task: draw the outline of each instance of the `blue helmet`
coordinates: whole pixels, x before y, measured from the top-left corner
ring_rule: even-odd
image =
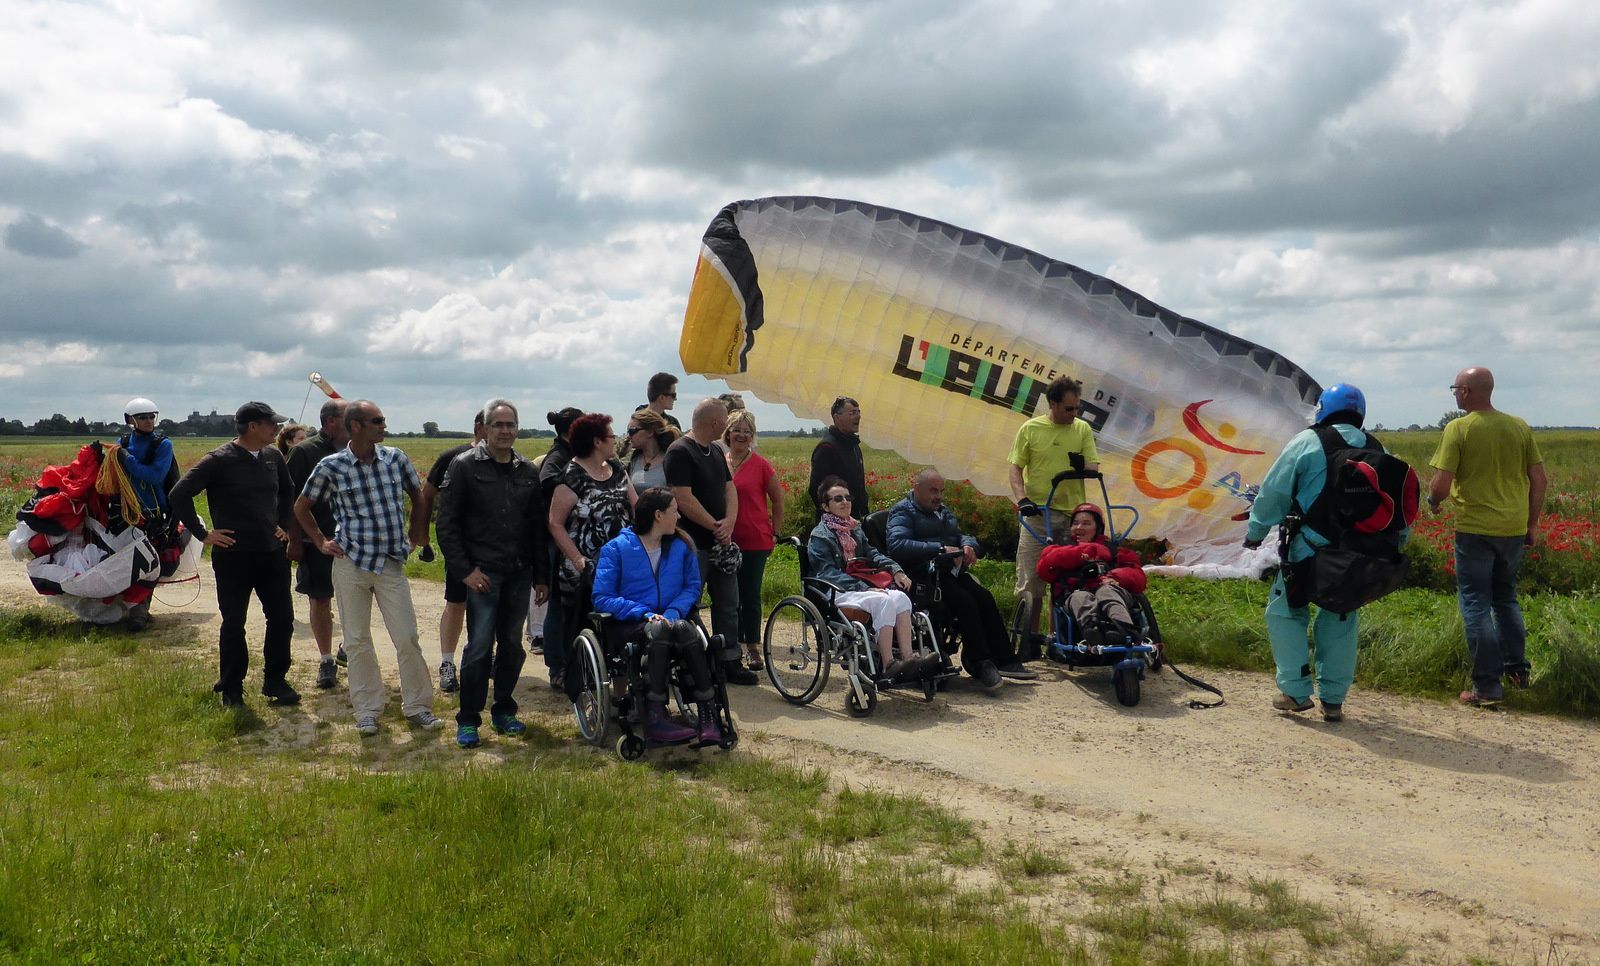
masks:
[[[1333,414],[1346,411],[1354,412],[1364,418],[1366,411],[1366,405],[1364,395],[1361,390],[1353,385],[1342,383],[1337,383],[1322,392],[1315,416],[1315,423],[1321,423]]]

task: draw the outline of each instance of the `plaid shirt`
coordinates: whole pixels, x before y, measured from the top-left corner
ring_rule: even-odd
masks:
[[[420,490],[421,480],[409,458],[399,449],[378,445],[374,462],[369,465],[358,459],[347,446],[317,463],[306,483],[302,495],[314,503],[327,503],[332,510],[337,526],[333,540],[356,566],[370,572],[381,572],[385,557],[404,559],[409,555],[408,518],[405,502],[406,492]]]

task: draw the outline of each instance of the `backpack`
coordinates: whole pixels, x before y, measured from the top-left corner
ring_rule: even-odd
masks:
[[[1311,558],[1285,569],[1286,585],[1290,606],[1304,606],[1309,601],[1336,613],[1347,614],[1398,589],[1406,576],[1407,559],[1400,549],[1401,535],[1418,517],[1420,482],[1414,470],[1402,460],[1386,452],[1377,439],[1367,432],[1361,444],[1353,446],[1332,426],[1319,426],[1314,429],[1322,446],[1327,466],[1324,488],[1315,501],[1282,530],[1282,559],[1287,560],[1288,543],[1301,526],[1309,525],[1329,540],[1328,545],[1317,549]]]

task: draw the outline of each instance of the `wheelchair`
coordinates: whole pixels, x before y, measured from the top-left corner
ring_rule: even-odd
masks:
[[[943,599],[943,593],[938,570],[941,564],[948,563],[953,557],[939,554],[920,567],[906,567],[905,571],[913,582],[908,594],[913,602],[914,612],[926,612],[934,639],[938,641],[943,664],[942,670],[936,681],[937,690],[944,690],[951,678],[960,674],[953,660],[963,646],[958,627]],[[891,509],[882,509],[869,514],[861,520],[863,530],[870,543],[884,555],[889,556],[887,526]]]
[[[781,542],[797,551],[803,593],[783,598],[773,609],[766,620],[763,638],[763,656],[767,674],[776,691],[791,704],[802,706],[812,703],[824,690],[833,664],[837,664],[847,679],[846,706],[851,717],[866,718],[875,712],[881,692],[902,689],[919,689],[925,701],[933,702],[940,683],[954,673],[927,611],[913,607],[911,617],[914,645],[920,652],[940,655],[940,669],[908,680],[885,679],[875,645],[875,633],[865,612],[834,602],[843,589],[811,574],[806,546],[801,537],[790,537]]]
[[[1054,594],[1049,610],[1050,628],[1042,653],[1045,659],[1072,669],[1088,667],[1111,667],[1113,688],[1119,703],[1127,707],[1137,706],[1141,698],[1141,684],[1147,671],[1158,672],[1166,665],[1165,649],[1156,615],[1146,595],[1123,591],[1136,627],[1122,627],[1102,612],[1080,623],[1071,612],[1065,597]],[[1019,516],[1019,524],[1040,543],[1051,545],[1050,507],[1056,489],[1064,480],[1093,479],[1100,481],[1111,555],[1137,524],[1140,515],[1134,506],[1111,504],[1104,477],[1097,471],[1069,469],[1054,476],[1049,496],[1043,505],[1044,535],[1034,530],[1025,516]],[[1011,623],[1012,644],[1022,653],[1033,628],[1025,626],[1032,602],[1029,592],[1018,595]],[[1127,512],[1133,518],[1119,534],[1112,521],[1113,510]]]
[[[573,641],[568,671],[568,686],[580,735],[593,746],[605,747],[614,733],[616,753],[626,761],[639,761],[650,747],[661,746],[642,737],[646,701],[648,653],[643,640],[626,640],[610,613],[589,611],[583,627]],[[706,651],[722,739],[717,746],[726,751],[736,747],[739,738],[729,707],[724,661],[737,656],[737,647],[730,655],[720,635],[708,636],[697,610],[686,618],[695,629],[699,646]],[[696,721],[689,696],[694,686],[679,662],[674,660],[668,674],[669,704],[686,724]],[[592,598],[593,567],[586,572],[579,590],[583,600]],[[692,737],[671,744],[697,746]]]

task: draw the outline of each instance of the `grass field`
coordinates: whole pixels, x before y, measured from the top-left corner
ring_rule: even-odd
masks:
[[[1600,715],[1600,449],[1600,432],[1556,431],[1537,434],[1551,480],[1542,543],[1524,562],[1521,582],[1528,618],[1535,687],[1516,698],[1520,706],[1586,716]],[[1440,698],[1452,696],[1467,683],[1464,635],[1455,602],[1450,517],[1422,519],[1407,550],[1413,559],[1413,587],[1364,609],[1358,681],[1365,686]],[[1174,658],[1270,672],[1272,665],[1261,616],[1267,586],[1240,581],[1212,582],[1181,580],[1154,580],[1150,592]],[[70,459],[78,443],[71,440],[29,440],[0,437],[0,510],[8,520],[42,465]],[[765,437],[758,447],[776,465],[790,495],[789,533],[805,532],[810,519],[803,493],[813,439]],[[903,495],[915,467],[891,452],[868,451],[874,507],[887,506]],[[1009,543],[991,544],[976,573],[1009,614],[1014,571],[1008,553],[1016,538],[1012,521]],[[798,571],[791,553],[781,548],[773,557],[763,589],[764,609],[798,590]],[[1440,434],[1436,432],[1382,434],[1386,444],[1415,467],[1425,467]],[[438,454],[460,441],[451,439],[397,439],[424,474]],[[1009,502],[954,488],[957,497],[985,520],[1010,516]],[[190,465],[219,440],[175,439],[180,465]],[[443,561],[425,564],[413,558],[408,574],[442,581]],[[546,441],[523,441],[524,451],[536,454],[548,445]]]
[[[115,630],[85,631],[54,611],[0,609],[0,850],[0,960],[25,963],[209,962],[887,963],[1142,963],[1397,962],[1406,947],[1372,932],[1355,913],[1304,899],[1279,879],[1236,879],[1223,870],[1190,862],[1151,879],[1119,871],[1119,857],[1085,848],[1064,855],[1030,842],[983,836],[966,820],[917,798],[849,788],[816,771],[778,765],[748,754],[667,759],[654,767],[627,765],[578,743],[569,722],[535,721],[526,740],[497,742],[492,753],[464,757],[437,734],[361,739],[301,714],[222,710],[211,697],[206,652],[177,628],[132,637]]]

